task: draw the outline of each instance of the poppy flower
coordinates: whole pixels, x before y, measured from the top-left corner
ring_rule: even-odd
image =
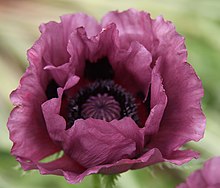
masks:
[[[220,157],[214,157],[205,162],[203,168],[194,172],[187,178],[186,183],[183,183],[176,188],[219,188],[220,186],[220,173],[219,169],[220,165]]]
[[[122,12],[115,11],[107,13],[99,23],[90,16],[81,13],[61,16],[61,23],[51,22],[40,26],[41,36],[27,53],[29,66],[20,81],[19,87],[11,95],[11,100],[15,107],[11,113],[8,122],[8,127],[10,134],[10,138],[13,142],[12,153],[20,163],[24,170],[38,169],[41,174],[52,174],[64,176],[69,183],[76,183],[81,181],[85,176],[96,173],[105,174],[112,174],[124,172],[130,169],[139,169],[160,162],[170,162],[180,165],[198,157],[198,153],[190,150],[179,150],[185,143],[192,140],[197,141],[203,137],[205,126],[205,118],[202,112],[200,103],[203,95],[202,83],[191,66],[187,62],[187,53],[183,37],[177,33],[172,23],[164,20],[161,16],[153,20],[147,12],[132,9]],[[53,161],[45,162],[44,159],[61,151],[63,155]]]

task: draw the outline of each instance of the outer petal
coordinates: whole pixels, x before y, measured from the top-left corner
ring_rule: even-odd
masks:
[[[114,163],[110,164],[96,166],[88,169],[82,173],[77,175],[75,173],[69,172],[65,172],[64,177],[65,175],[65,177],[69,183],[77,183],[83,180],[84,177],[91,174],[101,173],[104,174],[115,174],[124,172],[130,169],[136,169],[145,167],[158,162],[162,162],[163,160],[160,152],[156,149],[152,149],[144,154],[143,156],[137,159],[123,159]]]
[[[136,143],[136,152],[139,154],[143,152],[144,142],[144,136],[143,132],[144,130],[139,128],[135,122],[129,117],[124,117],[124,118],[118,121],[119,120],[114,120],[110,123],[115,126],[115,127],[123,136],[132,140]]]
[[[203,137],[205,126],[205,117],[202,112],[200,102],[203,95],[203,91],[201,82],[190,65],[186,63],[176,62],[166,62],[158,61],[156,66],[159,66],[159,71],[163,80],[163,84],[168,98],[168,102],[163,117],[159,131],[156,135],[153,136],[150,144],[152,147],[156,147],[160,149],[164,155],[168,155],[168,153],[171,158],[172,151],[177,149],[185,143],[191,140],[199,141]]]
[[[73,14],[71,15],[66,15],[61,17],[61,22],[59,23],[54,22],[50,22],[46,24],[42,24],[40,28],[40,29],[42,33],[41,40],[42,38],[42,43],[44,43],[46,49],[47,49],[44,54],[44,59],[48,65],[53,65],[58,66],[69,61],[69,57],[70,57],[67,51],[67,46],[70,36],[72,32],[75,32],[76,28],[83,27],[85,28],[89,35],[96,35],[100,30],[101,29],[97,22],[92,18],[84,14]]]
[[[60,149],[51,141],[47,132],[44,120],[42,114],[40,106],[46,99],[45,92],[45,85],[41,84],[41,80],[47,81],[40,65],[37,68],[35,65],[31,65],[27,70],[20,82],[20,87],[11,94],[11,99],[14,105],[16,105],[10,116],[7,124],[10,134],[10,138],[14,143],[11,153],[15,156],[21,158],[25,161],[27,160],[36,161],[40,160],[45,157],[54,153]]]
[[[151,19],[149,14],[145,12],[141,12],[134,9],[129,9],[129,10],[122,12],[113,11],[104,16],[101,25],[105,26],[111,23],[115,23],[119,32],[120,46],[124,48],[128,49],[132,41],[137,41],[146,47],[148,51],[150,51],[153,57],[153,62],[154,64],[158,57],[162,56],[164,60],[169,61],[174,61],[174,59],[181,59],[182,61],[186,61],[187,53],[184,42],[184,38],[177,33],[173,24],[169,22],[164,21],[163,17],[161,16],[154,20]]]
[[[95,36],[101,31],[101,27],[96,20],[92,17],[82,13],[78,13],[76,14],[69,14],[62,16],[61,15],[61,20],[63,27],[63,31],[64,35],[68,40],[70,35],[76,28],[82,27],[86,29],[85,30],[89,38],[93,36]]]
[[[40,173],[43,174],[47,174],[62,175],[60,176],[64,175],[64,171],[71,171],[71,173],[76,174],[82,173],[85,169],[68,156],[64,154],[62,157],[53,161],[45,163],[41,162],[26,161],[21,158],[18,157],[17,160],[21,163],[24,170],[39,169]]]
[[[68,89],[74,86],[78,83],[79,79],[79,77],[75,76],[73,76],[69,78],[64,88],[58,88],[58,98],[54,98],[50,100],[49,100],[42,104],[42,110],[46,124],[47,128],[49,134],[51,139],[55,142],[59,144],[64,140],[66,127],[66,122],[64,118],[60,115],[62,98],[63,96],[63,92]]]
[[[67,45],[70,38],[71,33],[75,32],[78,27],[83,27],[87,30],[89,35],[96,35],[101,29],[96,20],[84,14],[73,14],[71,15],[66,15],[61,17],[61,22],[59,23],[54,22],[50,22],[46,24],[42,24],[40,27],[41,35],[40,39],[36,42],[30,51],[29,54],[31,53],[40,58],[40,62],[43,66],[47,66],[46,69],[50,70],[51,75],[55,79],[57,83],[63,87],[68,78],[69,73],[73,72],[73,70],[68,63],[69,62],[70,55],[67,50]],[[69,66],[69,70],[65,69]],[[67,74],[60,74],[65,72]],[[63,64],[67,63],[66,65]]]
[[[114,69],[116,77],[115,80],[126,88],[130,89],[130,91],[136,95],[136,92],[142,91],[143,93],[147,95],[150,83],[151,74],[151,70],[150,66],[152,62],[151,50],[152,50],[154,44],[153,39],[152,28],[150,15],[144,12],[140,12],[134,9],[129,9],[129,10],[122,12],[115,11],[111,12],[104,16],[101,22],[102,26],[104,27],[112,23],[116,24],[116,27],[119,32],[118,41],[119,39],[119,50],[116,54],[111,63]],[[121,75],[125,75],[122,77]]]
[[[135,156],[136,146],[136,139],[134,140],[132,135],[129,133],[133,131],[137,136],[138,132],[131,123],[124,124],[124,119],[118,122],[106,122],[101,120],[93,119],[87,119],[85,120],[77,120],[71,128],[67,130],[67,135],[65,136],[65,140],[63,144],[64,150],[66,152],[74,159],[84,166],[88,168],[102,164],[107,164],[115,162],[123,158],[131,158]],[[121,126],[125,126],[128,130],[125,132],[119,129],[126,129]],[[140,139],[144,140],[143,139],[143,134],[141,139],[141,136],[139,132]],[[123,124],[118,127],[117,124]]]
[[[134,9],[129,9],[129,10],[122,12],[115,11],[111,12],[104,16],[101,22],[103,27],[111,23],[115,23],[119,32],[120,42],[120,46],[123,48],[128,49],[133,41],[137,41],[141,44],[142,44],[150,51],[151,51],[153,43],[152,25],[150,15],[144,12],[140,12]]]
[[[177,151],[173,151],[168,158],[164,157],[165,159],[165,161],[173,163],[177,165],[181,165],[190,161],[194,158],[197,158],[195,159],[199,158],[199,153],[191,150],[175,150]]]
[[[177,33],[175,27],[171,22],[167,21],[164,20],[162,16],[158,16],[152,23],[152,28],[154,36],[154,37],[157,42],[154,43],[154,48],[152,51],[153,56],[155,60],[159,57],[161,56],[164,61],[175,63],[180,62],[186,62],[187,60],[187,53],[186,48],[184,42],[184,37],[183,37]]]
[[[147,120],[145,124],[145,134],[148,135],[152,135],[158,132],[160,125],[161,120],[166,106],[167,104],[167,97],[162,83],[162,79],[158,71],[158,66],[154,67],[152,74],[151,83],[150,97],[151,95],[150,102],[150,106],[151,110]]]
[[[40,38],[34,46],[33,48],[41,55],[42,61],[41,63],[44,63],[45,66],[48,65],[60,66],[61,65],[68,62],[69,60],[69,55],[67,52],[66,48],[68,40],[68,36],[64,36],[62,23],[50,22],[49,23],[40,25],[40,29],[41,33],[42,33]]]

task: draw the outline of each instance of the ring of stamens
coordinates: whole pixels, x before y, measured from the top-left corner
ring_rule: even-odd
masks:
[[[139,123],[139,119],[137,115],[137,109],[134,97],[122,87],[116,84],[111,80],[99,80],[80,90],[71,98],[69,99],[68,112],[67,128],[69,128],[73,125],[75,120],[82,118],[83,119],[91,118],[104,120],[109,122],[115,119],[119,120],[126,116],[130,117],[137,123]]]

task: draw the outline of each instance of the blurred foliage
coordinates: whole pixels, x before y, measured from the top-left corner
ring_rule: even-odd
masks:
[[[141,188],[151,187],[160,188],[165,188],[174,187],[186,177],[193,170],[201,167],[203,161],[211,156],[220,155],[220,149],[218,145],[220,141],[220,118],[219,114],[220,110],[220,62],[220,39],[219,35],[220,31],[220,0],[214,0],[143,0],[141,1],[133,0],[57,0],[0,0],[0,81],[1,85],[0,92],[0,124],[1,128],[0,135],[0,188],[38,188],[55,187],[53,188],[78,187],[91,187],[92,179],[88,176],[83,183],[76,185],[69,185],[62,177],[52,176],[42,176],[37,172],[33,172],[24,173],[16,168],[18,164],[13,157],[9,154],[11,146],[8,136],[8,132],[6,126],[7,119],[12,108],[9,98],[10,92],[18,86],[20,78],[24,72],[27,66],[26,53],[27,50],[39,36],[38,27],[40,23],[52,20],[59,20],[58,16],[64,14],[78,12],[84,12],[99,19],[108,11],[117,9],[124,10],[132,7],[141,10],[145,10],[151,13],[152,18],[162,14],[167,20],[171,20],[176,26],[178,32],[185,36],[188,50],[189,60],[202,80],[205,90],[205,96],[203,100],[203,108],[207,117],[207,128],[205,138],[198,143],[189,143],[186,147],[200,151],[201,155],[201,159],[197,161],[193,161],[180,168],[173,165],[157,165],[144,169],[123,173],[117,184],[118,188],[130,187]]]

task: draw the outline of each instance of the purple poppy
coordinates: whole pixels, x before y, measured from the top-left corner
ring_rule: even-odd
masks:
[[[210,159],[204,163],[204,164],[203,168],[194,172],[187,178],[186,183],[183,183],[176,188],[219,188],[220,186],[220,169],[219,171],[220,165],[220,157],[215,157],[211,159]]]
[[[191,140],[198,141],[203,137],[205,126],[205,118],[202,112],[200,103],[203,95],[202,83],[192,68],[187,62],[187,53],[184,43],[184,38],[177,33],[174,26],[160,17],[153,20],[148,13],[132,9],[122,12],[110,12],[104,16],[100,23],[91,17],[84,14],[76,14],[61,16],[61,23],[51,22],[40,25],[41,36],[28,52],[28,59],[30,64],[20,82],[20,86],[11,94],[11,99],[15,107],[9,118],[8,125],[10,137],[14,144],[12,149],[12,153],[20,163],[24,170],[39,169],[41,174],[52,174],[64,176],[69,183],[78,183],[87,175],[96,173],[107,174],[112,174],[124,172],[130,169],[139,169],[155,163],[166,161],[180,165],[194,158],[198,157],[198,153],[190,150],[179,150],[182,145]],[[54,161],[44,162],[42,160],[62,150],[64,155]]]

